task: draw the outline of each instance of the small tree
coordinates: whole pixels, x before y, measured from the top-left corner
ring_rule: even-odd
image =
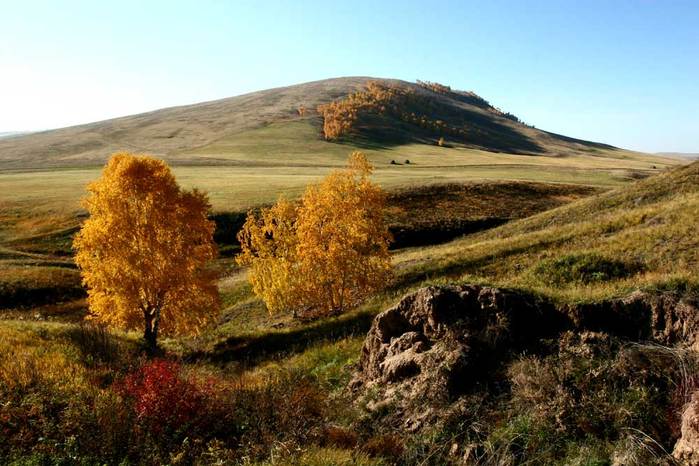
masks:
[[[294,310],[299,299],[297,295],[300,289],[298,281],[303,278],[298,272],[296,223],[297,206],[281,197],[276,204],[270,208],[261,210],[259,218],[253,212],[249,213],[238,237],[242,252],[237,258],[238,264],[251,266],[248,275],[254,293],[262,298],[270,312]]]
[[[263,299],[270,312],[281,310],[319,315],[341,312],[356,304],[370,293],[379,289],[386,283],[391,273],[390,257],[388,247],[391,238],[384,221],[385,192],[369,180],[372,168],[363,154],[356,152],[351,155],[348,168],[331,173],[320,184],[308,186],[297,208],[283,199],[271,208],[263,210],[259,217],[251,212],[239,236],[242,251],[238,258],[239,264],[250,265],[249,277],[255,293]]]
[[[94,320],[125,329],[143,328],[145,341],[151,351],[156,349],[158,334],[178,334],[197,331],[214,318],[219,302],[213,275],[205,269],[207,262],[215,257],[216,251],[213,241],[214,223],[206,217],[210,207],[206,195],[196,190],[188,191],[181,190],[166,163],[151,157],[120,153],[112,156],[99,179],[88,186],[89,195],[82,201],[90,216],[74,240],[75,260],[81,270],[83,282],[88,287],[88,304]]]

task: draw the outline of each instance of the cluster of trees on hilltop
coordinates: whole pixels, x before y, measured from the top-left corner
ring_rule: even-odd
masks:
[[[428,96],[420,95],[408,88],[384,84],[376,82],[369,82],[364,90],[353,93],[342,99],[318,106],[318,112],[323,118],[323,133],[326,139],[334,140],[348,134],[355,129],[362,114],[390,115],[403,121],[420,127],[437,136],[451,135],[463,138],[468,134],[465,125],[452,125],[445,121],[431,116],[438,112],[440,108],[439,103]]]
[[[517,116],[509,112],[505,112],[499,108],[494,106],[488,101],[472,91],[457,91],[456,94],[465,95],[477,105],[493,112],[500,116],[516,122],[523,123]],[[441,84],[436,82],[425,81],[417,80],[416,83],[419,86],[436,93],[447,95],[455,93],[450,86]]]
[[[441,84],[436,82],[425,81],[417,80],[416,83],[419,86],[437,93],[444,94],[449,94],[453,91],[450,86]]]

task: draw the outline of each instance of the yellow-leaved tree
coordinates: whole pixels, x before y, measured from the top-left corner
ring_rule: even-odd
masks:
[[[369,294],[383,287],[391,276],[391,264],[388,249],[391,237],[384,221],[385,194],[381,188],[368,179],[373,169],[362,152],[353,152],[346,169],[333,172],[318,184],[308,186],[297,206],[283,199],[269,209],[263,209],[259,217],[251,212],[238,237],[242,248],[237,263],[250,266],[249,277],[255,293],[263,299],[270,312],[289,311],[295,315],[312,316],[339,313],[357,304]]]
[[[88,185],[88,196],[82,200],[89,216],[74,240],[75,258],[88,291],[88,301],[91,317],[99,322],[125,329],[143,329],[145,340],[150,350],[156,349],[158,335],[194,333],[212,320],[219,308],[219,298],[213,274],[205,267],[217,255],[213,241],[214,223],[207,218],[210,206],[206,195],[198,190],[182,190],[165,162],[148,156],[117,153],[111,157],[100,178]]]
[[[242,252],[237,258],[238,264],[251,266],[248,275],[254,293],[262,298],[270,312],[282,310],[295,310],[298,299],[297,295],[300,289],[298,270],[296,224],[297,206],[281,197],[274,206],[262,210],[259,217],[250,211],[238,236]]]

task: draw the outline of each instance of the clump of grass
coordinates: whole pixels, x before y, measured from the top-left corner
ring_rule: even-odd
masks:
[[[261,463],[256,463],[251,466],[387,466],[391,464],[379,458],[371,458],[365,454],[343,449],[333,448],[323,448],[313,447],[306,450],[299,454],[294,454],[281,449],[280,454],[275,455],[272,460]]]
[[[628,277],[642,270],[642,265],[635,263],[630,263],[615,259],[608,258],[596,253],[574,253],[557,258],[541,260],[532,270],[536,278],[547,285],[557,286],[569,284],[582,284],[599,283]]]

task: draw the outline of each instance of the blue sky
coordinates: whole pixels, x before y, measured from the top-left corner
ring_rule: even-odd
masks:
[[[170,106],[226,97],[256,90],[331,77],[357,75],[438,81],[459,89],[473,90],[501,108],[538,127],[563,134],[639,150],[699,152],[699,1],[471,1],[304,1],[84,1],[0,1],[0,131],[45,129],[82,123]]]

